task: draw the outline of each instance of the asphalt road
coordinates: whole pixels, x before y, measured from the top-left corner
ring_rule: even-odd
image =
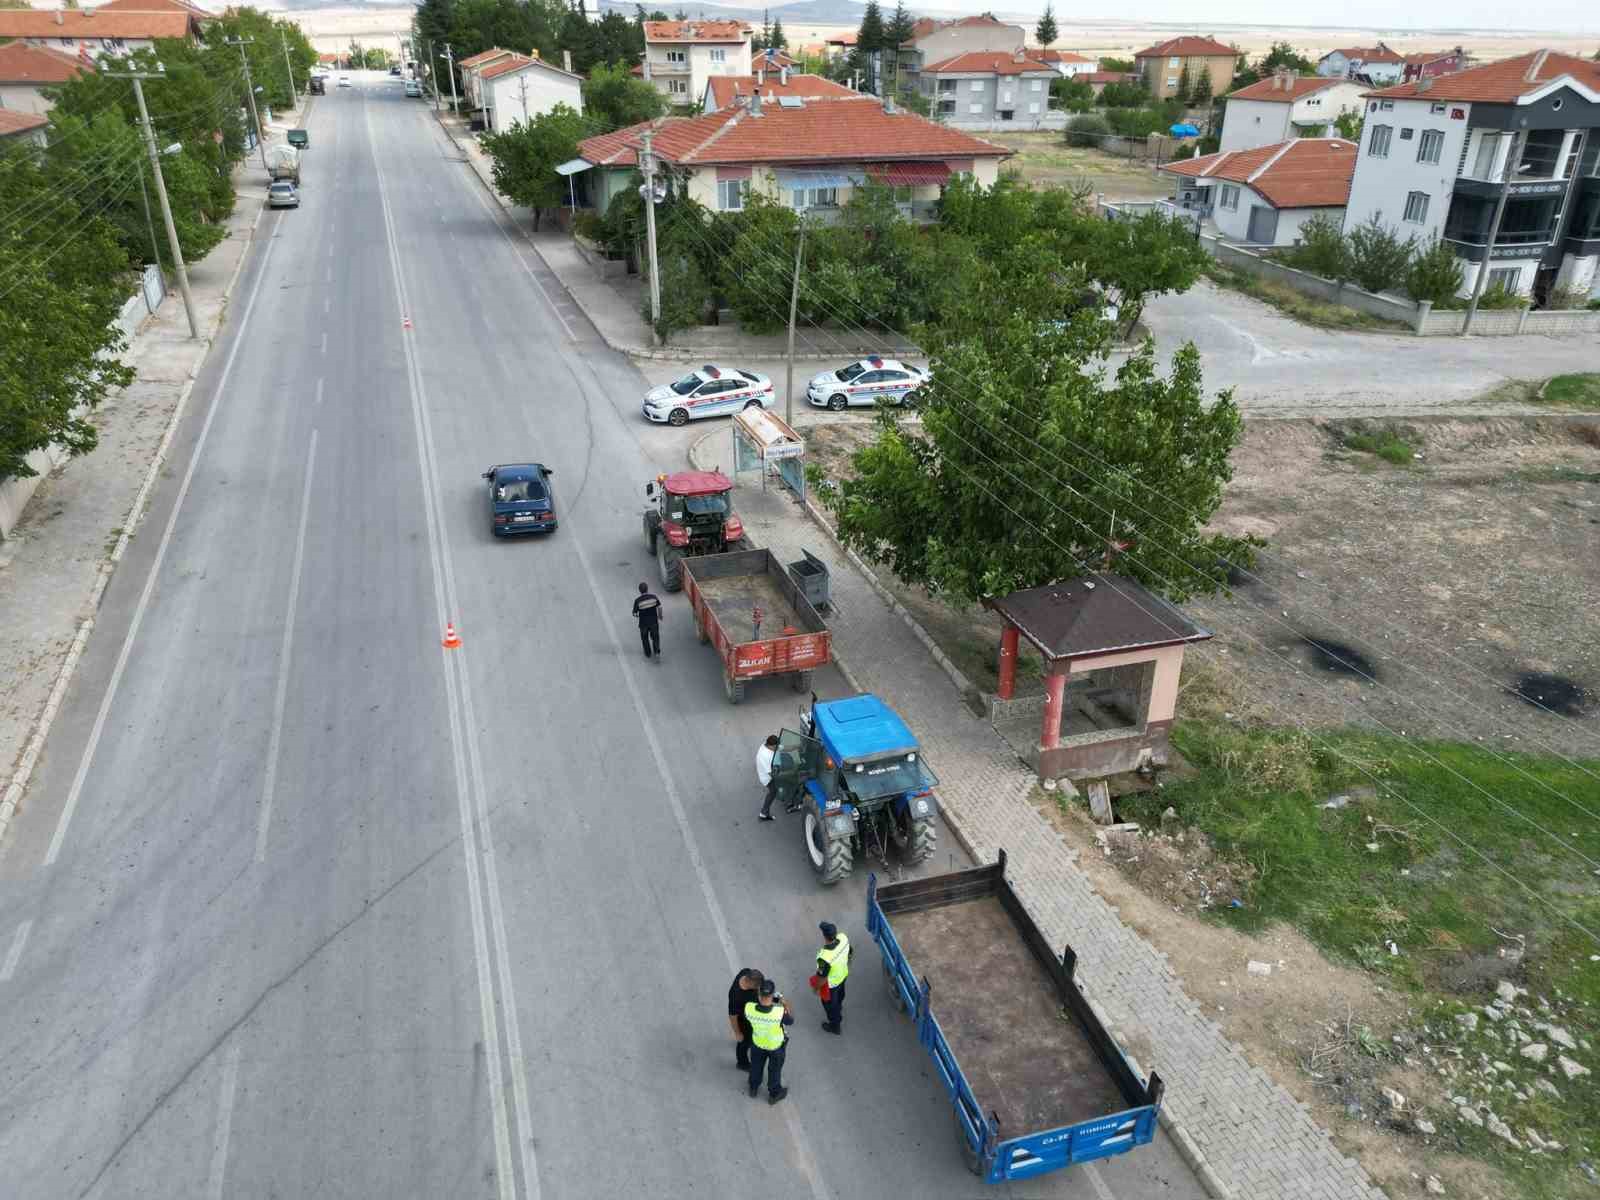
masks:
[[[116,578],[0,867],[0,1194],[21,1197],[531,1197],[752,1194],[767,1197],[973,1196],[986,1191],[962,1170],[944,1095],[907,1025],[890,1010],[862,922],[864,876],[825,893],[810,875],[794,820],[759,826],[752,757],[760,738],[794,715],[797,697],[777,683],[727,706],[714,656],[697,644],[683,599],[668,599],[664,665],[643,664],[627,612],[636,580],[653,576],[639,532],[643,481],[682,462],[680,442],[640,420],[641,381],[549,288],[422,105],[385,84],[337,90],[315,104],[301,209],[268,215],[149,516]],[[801,999],[782,1106],[749,1102],[732,1064],[721,999],[736,966],[760,966]],[[1164,1138],[1144,1151],[996,1194],[1129,1200],[1204,1194]],[[502,545],[489,536],[478,474],[492,463],[527,458],[553,465],[562,527],[552,538]],[[861,946],[841,1040],[825,1036],[805,986],[822,918],[835,919]],[[465,648],[440,649],[444,621],[457,623]],[[831,670],[817,679],[824,695],[845,690]],[[947,838],[934,867],[963,862]]]

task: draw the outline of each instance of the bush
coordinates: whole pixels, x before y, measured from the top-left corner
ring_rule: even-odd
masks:
[[[660,319],[654,328],[664,342],[674,332],[699,325],[703,320],[712,298],[711,290],[698,263],[692,254],[675,247],[664,247],[659,250],[661,307]],[[647,285],[640,310],[648,322],[650,314],[649,289]]]
[[[1165,132],[1176,118],[1170,117],[1163,109],[1149,108],[1113,109],[1107,115],[1109,127],[1115,133],[1126,138],[1142,138],[1152,133]]]
[[[1283,256],[1288,265],[1336,282],[1341,282],[1351,275],[1351,247],[1343,233],[1341,221],[1319,214],[1302,225],[1299,232],[1300,243]]]
[[[1414,251],[1415,238],[1409,236],[1402,241],[1398,231],[1386,228],[1376,215],[1368,221],[1356,227],[1348,236],[1350,251],[1350,276],[1364,290],[1375,293],[1391,288],[1403,280]]]
[[[601,215],[591,210],[579,210],[573,218],[573,230],[576,235],[594,244],[603,244],[606,239],[606,223]]]
[[[1068,145],[1081,148],[1098,148],[1105,137],[1110,134],[1110,126],[1105,117],[1098,114],[1084,114],[1072,118],[1068,123],[1066,129],[1066,141]]]
[[[1495,284],[1485,289],[1478,301],[1478,309],[1483,310],[1511,310],[1529,307],[1529,297],[1509,290],[1502,284]]]
[[[1588,307],[1588,294],[1586,290],[1575,288],[1560,288],[1552,290],[1546,305],[1547,310],[1580,310]]]
[[[1461,259],[1447,246],[1435,238],[1427,248],[1414,257],[1406,272],[1405,287],[1407,294],[1417,302],[1429,301],[1436,307],[1447,307],[1456,298],[1465,277]]]

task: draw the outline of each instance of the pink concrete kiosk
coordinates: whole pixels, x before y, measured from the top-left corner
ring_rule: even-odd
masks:
[[[1127,577],[1109,573],[1096,573],[983,601],[1003,620],[997,698],[993,706],[994,723],[1043,779],[1098,779],[1166,761],[1185,645],[1213,637],[1174,606]],[[1016,656],[1023,638],[1042,655],[1045,696],[1015,700]],[[1042,707],[1037,742],[1027,732]]]

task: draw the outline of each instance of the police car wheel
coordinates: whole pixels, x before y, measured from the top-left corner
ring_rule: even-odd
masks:
[[[828,407],[831,411],[838,412],[843,411],[847,406],[848,402],[846,397],[842,395],[833,395],[828,402]]]
[[[681,427],[687,424],[689,420],[689,416],[685,409],[675,409],[669,414],[668,423],[674,427]]]
[[[746,402],[744,406],[745,410],[764,407],[759,399],[753,399]]]

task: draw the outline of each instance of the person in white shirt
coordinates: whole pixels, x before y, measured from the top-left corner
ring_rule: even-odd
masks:
[[[773,762],[779,742],[778,735],[770,735],[758,749],[755,758],[757,778],[760,783],[766,789],[764,801],[757,817],[763,821],[774,821],[770,811],[776,794],[776,785],[773,773]]]

